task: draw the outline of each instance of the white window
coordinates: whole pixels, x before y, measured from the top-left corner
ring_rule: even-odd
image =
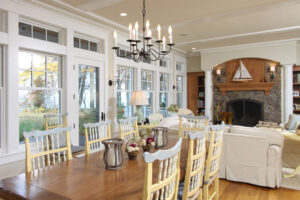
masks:
[[[61,94],[62,90],[61,85],[61,59],[59,56],[23,51],[19,51],[19,109],[20,107],[19,116],[19,138],[22,143],[24,139],[23,136],[23,131],[42,130],[45,128],[44,123],[44,113],[60,113],[61,109]]]
[[[74,39],[74,47],[95,52],[103,53],[100,47],[101,46],[100,43],[102,42],[86,38],[83,38],[79,36],[75,36]]]
[[[36,39],[45,40],[50,42],[59,43],[59,30],[52,29],[43,27],[44,26],[34,25],[29,23],[19,22],[19,35],[25,36],[27,37],[31,37]]]
[[[141,89],[145,91],[146,91],[146,93],[149,104],[148,106],[143,106],[142,109],[144,114],[144,118],[146,118],[151,114],[153,114],[153,103],[154,85],[154,74],[152,71],[142,70],[141,71]]]
[[[162,67],[166,68],[168,65],[168,64],[167,60],[162,59],[160,60],[159,61],[159,66]]]
[[[119,66],[118,69],[117,91],[117,119],[127,118],[133,116],[133,106],[130,105],[131,96],[133,89],[133,82],[134,72],[133,68],[121,66]]]
[[[178,63],[176,63],[176,71],[182,71],[182,64]]]
[[[181,108],[183,107],[183,76],[176,76],[176,99],[178,107]]]
[[[160,88],[159,97],[160,111],[164,117],[167,117],[168,113],[167,112],[168,105],[169,89],[169,74],[165,73],[160,73]]]
[[[3,67],[4,63],[3,54],[3,49],[0,45],[0,153],[2,148],[3,143],[2,139],[3,135],[2,136],[3,132],[2,133],[3,129],[3,117],[2,117],[4,113],[3,112],[4,105],[3,104],[3,96],[4,98],[3,91]]]

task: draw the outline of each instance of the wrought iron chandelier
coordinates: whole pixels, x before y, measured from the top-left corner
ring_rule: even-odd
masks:
[[[157,45],[152,44],[152,32],[150,28],[150,23],[148,19],[145,24],[146,11],[145,4],[145,0],[143,0],[143,8],[142,12],[143,18],[143,39],[141,40],[138,39],[138,23],[136,21],[134,29],[131,23],[129,25],[129,38],[127,41],[129,44],[129,53],[126,55],[120,55],[120,47],[117,46],[117,34],[114,30],[114,47],[112,47],[118,57],[126,58],[134,60],[136,62],[147,61],[147,62],[160,60],[164,58],[165,55],[169,54],[173,46],[175,45],[172,40],[172,29],[170,25],[168,29],[169,37],[169,43],[166,43],[166,36],[161,37],[161,27],[159,24],[157,27],[157,39],[155,42]],[[142,47],[140,49],[138,43],[142,43]],[[167,51],[166,46],[169,46]],[[155,45],[157,47],[155,50]]]

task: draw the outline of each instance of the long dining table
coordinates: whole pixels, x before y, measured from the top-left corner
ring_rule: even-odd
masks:
[[[72,160],[29,173],[24,173],[17,176],[5,179],[0,181],[0,197],[6,199],[54,200],[80,199],[81,200],[87,199],[91,200],[95,199],[100,200],[141,200],[142,198],[145,170],[145,163],[142,157],[143,151],[141,150],[136,160],[128,160],[127,152],[126,154],[123,149],[124,162],[121,169],[117,170],[107,170],[103,161],[103,151],[77,158],[73,158]],[[188,146],[187,141],[183,140],[181,151],[180,162],[181,180],[184,176],[184,172],[187,160],[187,154]],[[167,149],[175,145],[178,139],[174,138],[169,138]],[[156,151],[155,148],[152,152]]]

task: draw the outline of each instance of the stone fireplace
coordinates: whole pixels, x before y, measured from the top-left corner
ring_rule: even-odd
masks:
[[[227,83],[231,83],[225,79],[229,76],[225,72],[229,70],[226,66],[227,62],[217,67],[222,67],[222,73],[220,79],[218,80],[216,73],[213,73],[213,118],[214,122],[220,120],[220,112],[232,112],[232,123],[236,125],[249,126],[255,126],[259,120],[270,121],[280,123],[281,121],[281,72],[280,67],[276,67],[275,77],[274,81],[270,79],[269,67],[272,62],[267,60],[261,59],[247,59],[251,61],[245,61],[247,67],[251,64],[253,68],[257,63],[265,69],[262,76],[263,83],[274,83],[271,90],[267,93],[262,90],[251,90],[250,83],[247,91],[239,90],[238,91],[230,90],[222,93],[219,88],[217,84]],[[247,86],[247,82],[243,84]],[[239,83],[232,83],[235,84],[241,84]]]
[[[227,102],[226,105],[226,111],[232,113],[232,124],[236,125],[249,126],[254,126],[259,122],[257,121],[262,120],[264,119],[263,114],[264,114],[263,107],[263,103],[255,100],[247,99],[235,99],[237,100],[232,100]]]

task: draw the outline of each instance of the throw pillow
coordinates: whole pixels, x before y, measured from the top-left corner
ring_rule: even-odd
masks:
[[[291,120],[289,120],[288,130],[296,130],[297,127],[296,126],[299,121],[300,123],[300,115],[296,114],[292,114]]]

